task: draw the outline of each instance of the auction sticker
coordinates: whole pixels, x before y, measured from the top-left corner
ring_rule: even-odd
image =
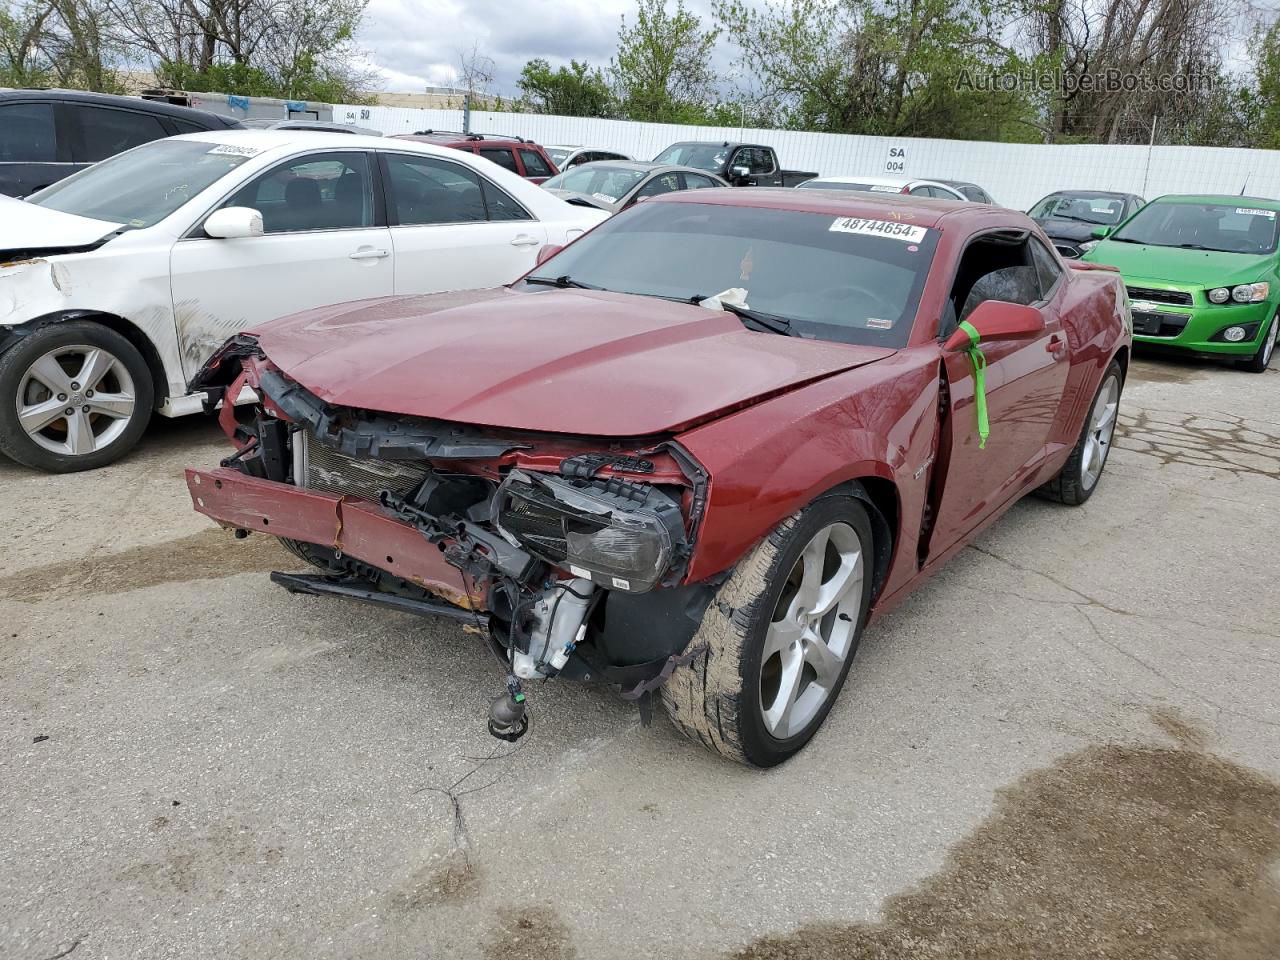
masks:
[[[241,145],[223,144],[215,147],[207,152],[212,155],[230,155],[248,157],[255,156],[262,151],[256,147]]]
[[[829,231],[890,238],[909,243],[917,243],[924,239],[927,231],[926,227],[897,222],[852,217],[836,219],[829,228]]]
[[[1276,217],[1276,211],[1257,208],[1237,208],[1236,213],[1242,215],[1261,216],[1273,219]]]

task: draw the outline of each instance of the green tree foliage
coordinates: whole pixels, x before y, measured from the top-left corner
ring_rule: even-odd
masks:
[[[630,119],[653,122],[686,123],[704,122],[717,101],[716,78],[711,65],[711,54],[719,33],[716,29],[704,31],[699,18],[687,10],[683,0],[676,0],[674,11],[670,11],[665,0],[640,0],[634,22],[629,26],[624,16],[620,28],[618,50],[611,64],[610,72],[621,115]]]
[[[1012,11],[1006,0],[799,0],[760,7],[742,0],[717,0],[716,10],[727,33],[743,51],[742,66],[756,72],[791,127],[860,134],[1025,139],[1034,135],[1035,105],[1023,92],[975,92],[957,83],[962,75],[988,75],[993,70],[1017,69],[1025,65],[998,40]]]
[[[534,113],[567,116],[606,118],[615,116],[616,110],[613,94],[603,73],[599,68],[592,69],[586,62],[571,61],[568,67],[562,66],[554,71],[545,59],[537,58],[525,64],[518,81],[521,97],[520,105]]]
[[[1254,75],[1255,86],[1242,94],[1257,141],[1257,146],[1280,150],[1280,19],[1277,19],[1265,34],[1259,48],[1259,56]]]

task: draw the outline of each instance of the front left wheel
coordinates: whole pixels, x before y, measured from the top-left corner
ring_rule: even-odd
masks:
[[[791,757],[811,739],[825,719],[843,685],[859,643],[871,596],[872,531],[865,507],[853,497],[833,496],[820,498],[782,523],[736,566],[711,603],[688,649],[702,651],[688,664],[677,669],[662,688],[664,707],[678,730],[731,760],[759,767],[771,767]]]
[[[134,447],[144,432],[152,414],[154,391],[150,371],[138,350],[122,335],[91,321],[74,321],[47,326],[27,336],[0,357],[0,451],[21,464],[48,472],[63,473],[99,468],[115,461]]]
[[[1240,362],[1240,366],[1246,371],[1254,373],[1264,373],[1269,367],[1280,331],[1280,310],[1278,310],[1264,333],[1262,340],[1257,351],[1251,358]]]

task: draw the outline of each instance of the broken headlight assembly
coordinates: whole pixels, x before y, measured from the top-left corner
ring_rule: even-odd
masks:
[[[513,469],[497,491],[497,522],[501,530],[524,548],[549,563],[603,587],[642,593],[656,586],[687,551],[683,517],[678,501],[655,486],[614,477],[577,480]]]

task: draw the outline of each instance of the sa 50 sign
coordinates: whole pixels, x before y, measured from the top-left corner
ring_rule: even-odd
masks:
[[[907,160],[907,152],[906,147],[891,145],[888,149],[884,170],[888,173],[899,174],[905,173]]]

